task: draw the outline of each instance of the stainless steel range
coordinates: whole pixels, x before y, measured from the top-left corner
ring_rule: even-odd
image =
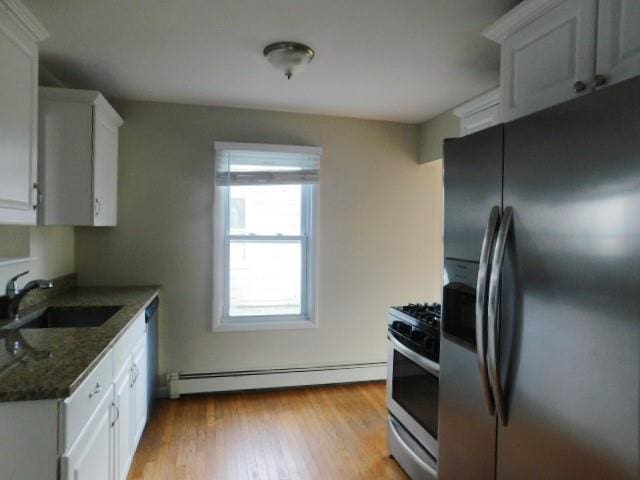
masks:
[[[424,303],[390,308],[388,329],[389,351],[387,389],[387,403],[389,415],[388,445],[391,454],[413,480],[437,478],[438,436],[439,358],[441,305]]]

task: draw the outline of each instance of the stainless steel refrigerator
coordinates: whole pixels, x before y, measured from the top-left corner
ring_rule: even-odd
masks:
[[[443,301],[439,415],[439,478],[486,480],[640,479],[640,78],[636,78],[520,119],[465,137],[444,142],[444,235],[445,275]]]

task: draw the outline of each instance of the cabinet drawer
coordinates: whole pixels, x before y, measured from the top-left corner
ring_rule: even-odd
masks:
[[[113,381],[113,353],[111,349],[78,388],[70,397],[64,400],[64,450],[66,451],[72,444],[107,393],[112,391],[110,387]]]
[[[136,344],[142,336],[146,329],[145,316],[144,311],[141,312],[118,340],[113,348],[114,356],[113,364],[114,366],[114,373],[116,374],[121,371],[122,368],[127,361]]]
[[[114,387],[110,385],[94,413],[70,448],[60,457],[60,480],[113,480],[113,452],[112,405],[114,393]]]

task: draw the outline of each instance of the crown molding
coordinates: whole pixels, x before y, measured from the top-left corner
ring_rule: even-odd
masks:
[[[511,35],[565,1],[566,0],[525,0],[511,10],[482,32],[483,36],[497,43],[502,43]]]
[[[461,105],[453,110],[454,115],[460,118],[466,117],[496,105],[500,104],[500,89],[498,87]]]
[[[49,38],[49,33],[31,12],[18,0],[0,0],[0,10],[6,11],[10,18],[15,21],[34,42],[39,42]]]

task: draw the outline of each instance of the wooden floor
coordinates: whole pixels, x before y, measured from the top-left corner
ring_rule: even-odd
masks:
[[[394,461],[388,458],[386,439],[385,387],[383,382],[262,392],[251,392],[183,397],[179,400],[162,400],[157,403],[135,456],[129,479],[167,480],[190,479],[195,480],[214,479],[219,480],[334,479],[339,480],[362,479],[407,479]]]

